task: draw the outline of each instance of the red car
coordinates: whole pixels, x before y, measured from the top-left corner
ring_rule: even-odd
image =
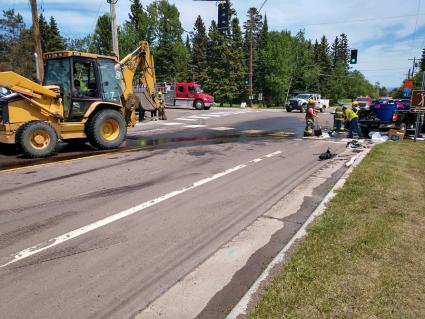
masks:
[[[211,95],[204,93],[200,85],[194,82],[180,82],[173,85],[169,85],[167,84],[161,85],[161,89],[165,94],[165,102],[166,106],[177,107],[192,107],[198,110],[202,110],[203,109],[208,110],[213,105],[214,101],[213,97]]]

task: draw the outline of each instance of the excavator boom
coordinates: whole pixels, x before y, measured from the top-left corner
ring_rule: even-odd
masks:
[[[139,76],[138,83],[142,88],[141,98],[139,98],[142,109],[147,110],[154,110],[160,108],[160,103],[155,94],[155,87],[156,79],[154,61],[151,49],[147,41],[140,41],[138,48],[124,58],[120,62],[126,87],[123,95],[125,100],[129,100],[130,96],[134,94],[133,83],[136,72],[140,71]]]

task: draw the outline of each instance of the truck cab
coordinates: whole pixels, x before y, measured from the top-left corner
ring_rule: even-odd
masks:
[[[166,97],[165,100],[167,106],[180,107],[192,107],[198,110],[202,110],[203,109],[208,110],[213,104],[214,100],[212,96],[203,92],[201,85],[195,82],[179,82],[174,85],[164,85]]]
[[[302,93],[300,94],[299,94],[293,98],[289,99],[286,104],[286,109],[288,112],[292,112],[292,110],[299,110],[301,113],[306,111],[308,103],[308,100],[311,99],[315,101],[315,108],[321,112],[323,112],[328,106],[329,108],[329,100],[322,99],[320,94],[312,93]]]

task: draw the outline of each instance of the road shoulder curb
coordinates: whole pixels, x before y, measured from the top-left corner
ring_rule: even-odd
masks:
[[[278,254],[276,255],[263,272],[251,286],[249,290],[245,294],[238,303],[226,317],[226,319],[233,319],[244,318],[249,313],[251,302],[254,296],[264,289],[263,283],[267,282],[273,275],[273,269],[284,262],[291,249],[298,241],[303,239],[308,233],[308,227],[321,215],[325,212],[327,205],[335,196],[338,190],[342,188],[355,167],[361,163],[373,147],[373,144],[370,148],[366,149],[361,153],[355,154],[346,165],[350,164],[348,169],[335,184],[308,218],[297,232]]]

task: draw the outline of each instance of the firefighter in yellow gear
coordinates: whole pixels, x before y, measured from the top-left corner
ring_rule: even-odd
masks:
[[[342,109],[343,113],[345,117],[345,126],[349,129],[348,138],[352,138],[353,136],[353,132],[356,132],[359,137],[359,138],[363,138],[363,135],[360,129],[358,121],[359,119],[358,115],[352,110],[348,109],[345,105]]]
[[[353,101],[352,104],[352,110],[357,114],[359,110],[359,102],[357,101]]]
[[[306,126],[304,132],[304,136],[311,136],[313,135],[313,131],[315,119],[317,117],[317,113],[315,108],[316,106],[316,104],[314,100],[313,99],[309,99],[308,102],[305,119],[306,121]]]
[[[344,130],[344,115],[341,106],[337,106],[335,110],[334,119],[334,128],[336,131],[340,131]]]

